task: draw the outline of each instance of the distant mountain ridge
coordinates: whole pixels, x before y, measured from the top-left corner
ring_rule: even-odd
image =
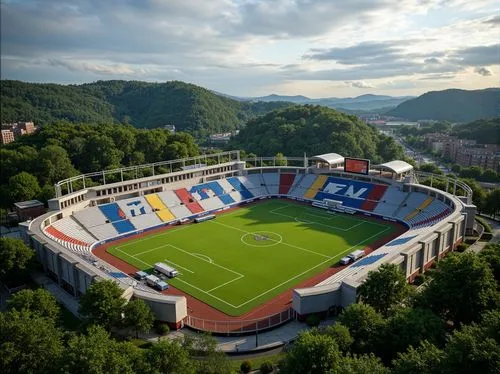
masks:
[[[416,98],[404,102],[386,113],[392,116],[415,121],[424,119],[443,120],[454,122],[471,122],[483,118],[490,118],[500,116],[500,88],[490,88],[479,90],[471,90],[449,89],[441,91],[434,91],[428,92]]]
[[[311,104],[324,106],[339,110],[344,110],[351,113],[357,113],[367,111],[377,111],[384,112],[391,108],[393,108],[407,100],[414,98],[413,96],[408,96],[394,97],[386,95],[367,94],[355,97],[343,98],[338,98],[334,97],[313,99],[302,95],[291,96],[271,94],[266,96],[249,98],[245,98],[245,100],[269,102],[272,101],[284,101],[296,104]]]

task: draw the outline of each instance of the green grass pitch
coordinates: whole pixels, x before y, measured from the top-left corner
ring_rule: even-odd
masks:
[[[267,200],[256,204],[234,210],[202,223],[179,226],[163,232],[140,238],[110,248],[108,252],[140,269],[150,273],[155,262],[163,262],[175,267],[182,274],[167,282],[174,286],[231,316],[241,315],[308,278],[337,263],[340,258],[357,249],[361,249],[395,230],[394,226],[366,220],[360,217],[340,214],[330,214],[321,209],[282,200]]]

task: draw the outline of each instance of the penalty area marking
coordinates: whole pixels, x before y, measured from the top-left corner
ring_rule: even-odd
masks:
[[[240,239],[242,243],[249,246],[258,247],[269,247],[277,245],[281,243],[282,243],[283,239],[281,235],[274,232],[266,231],[256,231],[254,232],[249,232],[242,235]],[[263,238],[263,240],[268,240],[273,242],[265,245],[259,245],[253,244],[246,242],[245,238],[249,236],[253,236],[254,240],[258,240],[255,237],[259,236]],[[275,239],[268,237],[265,236],[265,234],[270,234],[275,235],[280,238],[279,239]]]
[[[316,222],[304,220],[297,217],[295,217],[294,220],[299,223],[312,224],[313,224]]]
[[[206,259],[209,263],[214,263],[214,261],[208,256],[198,253],[192,253],[192,255],[198,257]]]

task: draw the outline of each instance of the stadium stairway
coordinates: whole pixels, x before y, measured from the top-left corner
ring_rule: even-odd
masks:
[[[193,197],[187,190],[186,188],[182,188],[174,191],[177,196],[191,212],[195,214],[203,212],[204,210],[202,207]]]
[[[175,219],[175,217],[170,211],[167,206],[163,203],[157,194],[150,194],[145,196],[146,199],[153,209],[158,217],[164,222],[167,222]]]
[[[309,199],[313,199],[317,193],[324,185],[327,180],[327,176],[323,175],[319,175],[316,179],[311,185],[304,195],[305,198]]]
[[[294,174],[280,174],[279,187],[279,194],[282,194],[287,195],[289,192],[291,187],[294,183],[296,175]]]
[[[362,209],[366,211],[373,211],[386,191],[388,186],[384,185],[374,184],[374,188],[370,191],[366,199],[361,206],[361,210]]]

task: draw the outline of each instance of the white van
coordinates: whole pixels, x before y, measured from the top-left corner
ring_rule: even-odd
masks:
[[[177,270],[174,268],[163,263],[160,262],[155,264],[154,269],[158,272],[165,275],[170,278],[172,278],[178,275],[179,274]]]
[[[364,257],[365,253],[364,250],[356,250],[347,256],[340,259],[339,263],[342,265],[346,265],[359,259],[363,257]]]
[[[161,281],[157,276],[153,275],[149,275],[145,277],[146,283],[151,287],[156,287],[156,284],[160,281]]]

